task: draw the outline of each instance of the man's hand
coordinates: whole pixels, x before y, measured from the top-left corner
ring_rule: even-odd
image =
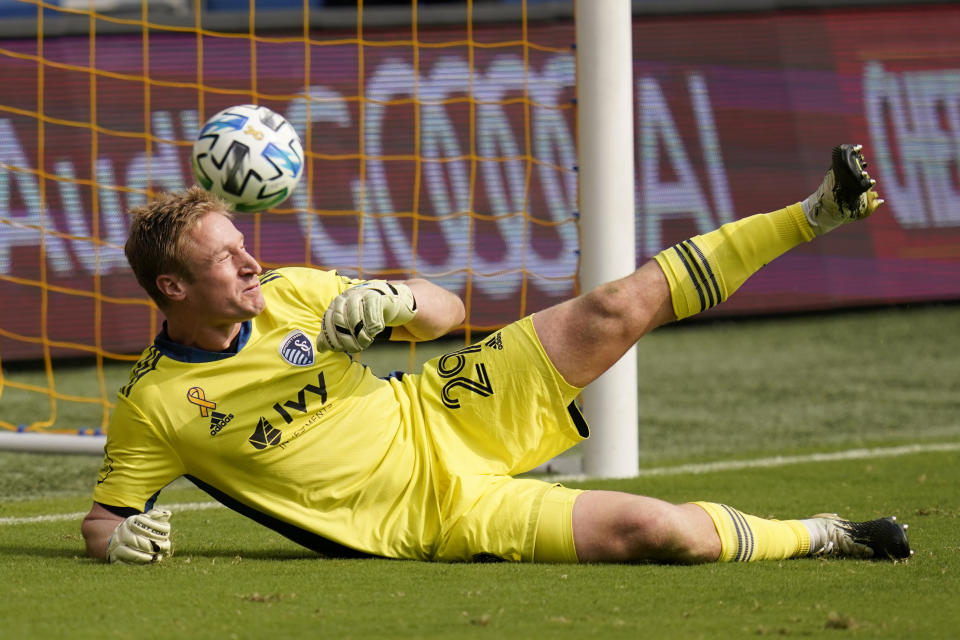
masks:
[[[416,303],[411,289],[405,284],[380,280],[373,280],[348,289],[333,300],[322,319],[322,331],[317,340],[318,347],[328,350],[353,353],[361,351],[370,346],[376,336],[388,326],[401,326],[411,321],[416,314]]]
[[[106,560],[111,563],[140,564],[156,563],[173,553],[169,537],[171,528],[169,523],[170,511],[154,509],[146,513],[133,515],[122,521],[111,536],[106,549]]]

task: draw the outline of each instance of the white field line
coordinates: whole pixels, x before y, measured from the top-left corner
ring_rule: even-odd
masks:
[[[722,461],[640,469],[639,477],[706,473],[757,468],[777,467],[810,462],[828,462],[903,456],[918,453],[960,451],[960,442],[906,445],[895,447],[855,449],[829,453],[817,453],[793,456],[777,456],[748,460]],[[0,518],[0,526],[36,523],[81,520],[87,512],[73,512],[75,513],[56,514],[22,517],[8,517]],[[175,503],[161,506],[166,509],[177,512],[217,508],[223,506],[215,502],[195,502],[191,503]],[[568,475],[568,479],[585,479],[584,475]],[[558,479],[558,476],[551,476],[551,480]]]
[[[637,477],[645,477],[688,474],[692,475],[715,472],[760,468],[778,467],[801,463],[842,461],[888,457],[895,457],[919,453],[960,451],[960,442],[906,445],[894,447],[866,448],[827,453],[819,453],[791,456],[777,456],[746,460],[735,460],[688,464],[642,469],[638,472]],[[549,480],[581,480],[590,479],[585,474],[573,474],[551,475]]]
[[[48,522],[54,522],[76,520],[82,520],[87,514],[87,512],[75,512],[69,513],[43,515],[23,517],[6,517],[0,518],[0,526]],[[194,502],[192,503],[176,503],[159,505],[164,509],[168,509],[175,512],[203,510],[223,507],[218,502]]]
[[[653,476],[677,474],[696,474],[721,471],[783,466],[800,463],[842,461],[888,457],[894,457],[919,453],[960,451],[960,442],[953,443],[937,443],[908,445],[896,447],[854,449],[840,452],[810,454],[794,456],[777,456],[753,460],[733,461],[723,461],[640,470],[639,476]]]

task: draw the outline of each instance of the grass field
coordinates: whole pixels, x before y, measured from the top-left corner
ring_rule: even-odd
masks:
[[[308,637],[353,638],[703,638],[755,636],[951,638],[960,626],[960,390],[960,306],[946,306],[686,325],[658,331],[640,342],[642,476],[632,480],[567,480],[567,485],[635,491],[677,501],[704,499],[725,502],[762,516],[797,517],[831,509],[860,520],[894,513],[909,524],[915,556],[905,563],[810,559],[742,565],[654,566],[445,565],[381,560],[323,560],[233,513],[210,504],[200,492],[178,484],[164,492],[160,502],[173,506],[176,554],[162,564],[145,567],[108,566],[83,557],[79,526],[100,461],[89,457],[0,453],[0,585],[0,638],[264,638]],[[390,368],[408,355],[389,354],[372,366]],[[77,385],[89,383],[90,371],[76,371]],[[726,470],[708,470],[713,462],[727,464]],[[65,389],[73,373],[61,375]],[[418,359],[432,353],[421,346]]]

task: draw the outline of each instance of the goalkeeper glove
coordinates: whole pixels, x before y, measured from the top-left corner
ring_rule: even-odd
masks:
[[[416,313],[416,303],[412,292],[408,286],[400,283],[392,283],[382,280],[373,280],[348,288],[334,299],[324,314],[322,321],[322,331],[317,340],[318,346],[327,350],[355,353],[367,348],[385,327],[403,325],[413,319]]]
[[[109,563],[144,564],[160,562],[163,558],[172,554],[169,523],[170,511],[154,509],[146,513],[132,515],[121,522],[109,539],[106,550],[106,558]]]

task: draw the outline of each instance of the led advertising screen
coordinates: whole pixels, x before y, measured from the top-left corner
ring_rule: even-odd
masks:
[[[483,332],[576,293],[580,224],[602,224],[605,212],[580,211],[577,202],[576,69],[573,22],[530,23],[526,33],[508,25],[474,25],[469,40],[464,26],[421,27],[413,44],[409,28],[372,31],[359,47],[354,33],[275,34],[258,39],[175,33],[52,37],[2,41],[4,64],[0,66],[0,356],[6,359],[40,358],[45,343],[57,356],[140,352],[158,328],[158,318],[135,283],[123,256],[127,208],[145,202],[147,189],[181,189],[193,183],[189,157],[192,140],[206,118],[228,105],[257,101],[285,115],[301,133],[311,169],[291,199],[269,214],[240,214],[237,219],[255,256],[267,267],[303,263],[367,277],[426,276],[465,296],[472,330]],[[840,142],[861,142],[886,204],[875,216],[794,250],[763,269],[714,314],[752,314],[960,298],[960,52],[951,35],[960,32],[960,10],[947,4],[898,8],[636,17],[633,30],[635,116],[630,137],[636,160],[635,235],[639,259],[731,220],[795,203],[814,191],[827,169],[831,147]]]

